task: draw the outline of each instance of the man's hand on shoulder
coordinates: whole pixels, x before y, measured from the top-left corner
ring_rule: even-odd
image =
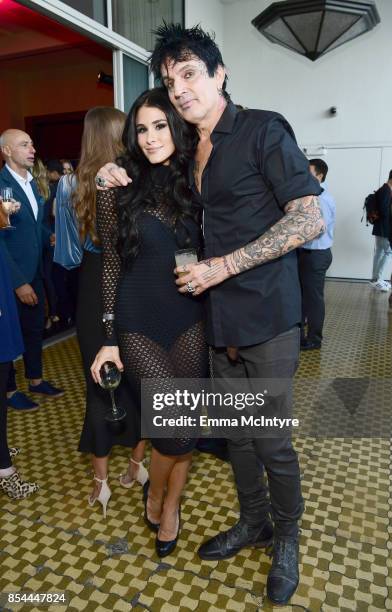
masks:
[[[113,163],[108,163],[99,169],[99,170],[95,178],[96,185],[98,190],[106,191],[108,189],[116,187],[126,186],[132,182],[132,180],[127,174],[124,168],[122,168]]]

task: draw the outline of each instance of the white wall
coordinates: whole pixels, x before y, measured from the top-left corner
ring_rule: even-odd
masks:
[[[209,32],[214,31],[216,36],[215,39],[221,50],[223,53],[224,45],[223,20],[224,18],[224,8],[220,0],[185,0],[185,21],[186,27],[191,27],[200,23],[203,28]]]
[[[270,4],[270,0],[241,0],[224,6],[224,59],[230,74],[230,91],[234,100],[250,107],[273,109],[285,115],[293,125],[301,142],[343,143],[392,142],[391,100],[392,96],[391,60],[392,52],[392,0],[376,0],[382,22],[370,32],[340,47],[314,62],[270,42],[251,25],[251,20]],[[337,106],[339,112],[335,118],[328,117],[325,112],[332,106]]]
[[[186,22],[188,26],[200,22],[203,28],[216,31],[229,76],[228,90],[234,101],[248,107],[274,110],[284,114],[294,128],[299,144],[310,147],[310,157],[321,157],[320,144],[326,147],[325,159],[330,168],[328,182],[337,202],[337,223],[333,265],[329,275],[352,278],[370,278],[373,243],[370,229],[360,223],[362,203],[366,195],[385,181],[387,173],[392,166],[392,81],[391,68],[392,46],[392,0],[376,0],[382,22],[370,32],[338,48],[314,62],[270,42],[257,31],[250,21],[273,2],[270,0],[186,0]],[[328,115],[328,109],[335,105],[339,111],[335,117]]]

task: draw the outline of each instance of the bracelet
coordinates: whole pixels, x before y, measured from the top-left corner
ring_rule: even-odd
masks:
[[[102,317],[102,320],[104,323],[108,321],[112,321],[115,320],[115,315],[110,313],[104,313]]]

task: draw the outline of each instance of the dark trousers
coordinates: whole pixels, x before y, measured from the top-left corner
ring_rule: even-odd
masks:
[[[38,379],[42,377],[42,343],[44,324],[45,305],[43,282],[41,278],[36,278],[30,283],[38,298],[38,304],[34,306],[25,305],[17,298],[17,303],[25,350],[23,355],[25,374],[26,379]],[[15,370],[12,366],[8,380],[8,391],[12,391],[16,390]]]
[[[57,296],[55,286],[53,280],[53,253],[54,249],[52,247],[50,248],[44,249],[43,256],[43,279],[46,297],[48,305],[48,315],[51,316],[57,315]]]
[[[68,270],[53,261],[52,270],[52,277],[57,297],[57,314],[63,322],[67,323],[70,320],[75,320],[78,286],[78,280],[79,268]]]
[[[302,291],[302,328],[304,336],[304,326],[306,322],[308,327],[307,338],[311,341],[317,342],[322,342],[322,333],[325,316],[325,311],[324,290],[326,273],[332,262],[332,257],[331,248],[321,250],[299,249],[299,273]]]
[[[303,511],[303,501],[301,493],[299,464],[296,452],[293,448],[290,436],[278,438],[247,438],[229,441],[229,452],[235,478],[242,519],[252,526],[261,525],[266,519],[269,509],[269,501],[260,463],[264,465],[268,478],[272,516],[274,520],[276,533],[295,536],[299,533],[297,523]],[[262,344],[248,347],[239,348],[239,361],[234,363],[229,360],[225,349],[214,349],[213,361],[214,374],[217,378],[292,379],[298,366],[299,354],[299,329],[296,327]]]
[[[4,363],[0,363],[0,469],[4,469],[8,468],[12,465],[8,449],[7,438],[7,413],[6,394],[8,377],[11,366],[11,362],[6,362]]]

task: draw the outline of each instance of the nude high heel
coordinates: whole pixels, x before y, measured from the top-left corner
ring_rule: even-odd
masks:
[[[129,482],[124,482],[123,478],[128,474],[120,474],[119,481],[121,486],[128,489],[132,487],[136,480],[140,485],[144,486],[147,481],[149,477],[148,472],[143,463],[143,460],[139,462],[131,458],[130,462],[138,466],[138,470],[137,474],[135,478]]]
[[[103,515],[106,520],[106,513],[107,505],[111,496],[111,491],[107,483],[108,478],[100,479],[94,474],[94,480],[101,484],[101,488],[100,492],[98,496],[92,500],[90,495],[88,501],[89,505],[92,506],[94,505],[96,501],[100,502],[102,506],[103,510]]]

